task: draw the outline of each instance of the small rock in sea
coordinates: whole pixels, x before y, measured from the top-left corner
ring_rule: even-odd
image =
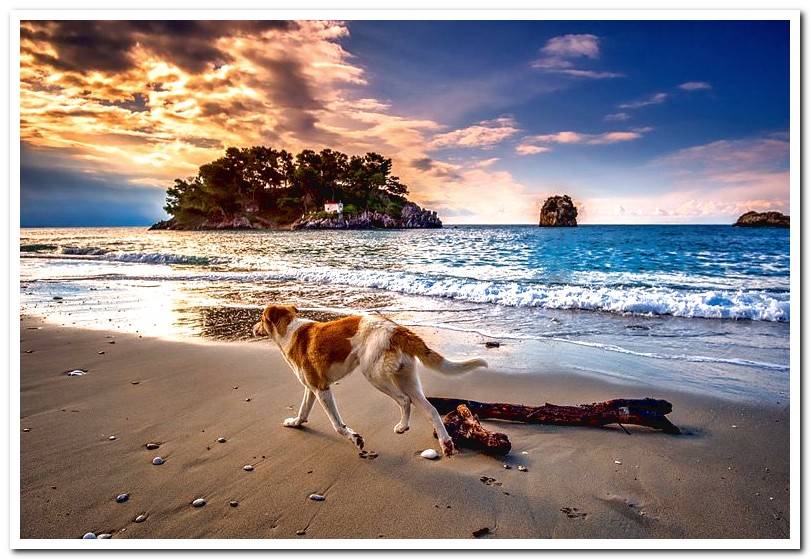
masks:
[[[217,440],[218,443],[225,443],[226,441],[227,440],[223,437],[219,437]]]
[[[622,465],[622,461],[618,460],[614,460],[614,464],[621,465]]]
[[[154,450],[159,448],[161,446],[157,443],[155,443],[149,442],[151,443],[147,443],[145,446],[147,450]]]
[[[88,370],[80,369],[75,369],[73,370],[68,370],[64,372],[65,375],[70,376],[82,376],[86,374]]]
[[[527,472],[527,467],[522,465],[520,465],[516,468],[520,471],[523,472]]]
[[[147,518],[147,515],[145,514],[139,514],[139,515],[135,517],[134,522],[136,523],[140,523],[144,522]]]
[[[490,533],[490,529],[488,527],[484,527],[477,530],[472,533],[475,538],[479,538],[486,535]]]
[[[96,538],[101,539],[111,539],[112,537],[112,535],[108,533],[103,533],[105,534],[101,534]]]
[[[230,507],[238,507],[239,503],[239,502],[235,500],[231,500],[229,503]]]
[[[429,448],[425,450],[420,453],[420,456],[426,459],[433,460],[439,459],[439,455],[437,451]]]
[[[84,534],[82,538],[83,539],[96,539],[97,537],[94,532],[89,532],[85,534]]]
[[[296,535],[300,535],[298,536],[304,535],[306,534],[306,530],[301,529],[296,531]]]
[[[103,355],[106,353],[103,351],[99,351],[98,353],[99,355]]]
[[[311,494],[310,496],[309,494],[309,499],[313,501],[323,501],[325,500],[325,496],[318,494]]]
[[[249,472],[254,470],[254,466],[249,464],[243,467],[243,470]]]
[[[206,505],[206,500],[202,498],[198,498],[194,500],[193,499],[192,505],[195,507],[202,507]]]
[[[508,464],[503,464],[503,468],[506,470],[510,470],[512,467]]]
[[[154,465],[161,465],[165,463],[165,460],[162,458],[158,456],[158,457],[153,458],[152,463]]]
[[[108,437],[108,440],[112,441],[117,439],[118,438],[114,435],[112,435]]]
[[[124,493],[117,495],[115,499],[117,503],[123,503],[129,500],[129,494],[125,493]]]

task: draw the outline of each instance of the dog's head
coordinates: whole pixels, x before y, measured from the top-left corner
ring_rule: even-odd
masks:
[[[253,326],[253,336],[262,336],[264,335],[273,337],[280,336],[285,336],[288,326],[297,315],[298,309],[292,305],[275,305],[271,304],[266,307],[263,312],[260,321]]]

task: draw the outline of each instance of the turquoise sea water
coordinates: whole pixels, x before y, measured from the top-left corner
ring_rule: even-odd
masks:
[[[242,336],[248,316],[269,301],[290,301],[313,313],[383,312],[406,324],[511,341],[521,345],[564,344],[584,358],[570,366],[598,372],[602,355],[615,360],[637,359],[649,364],[648,375],[659,366],[681,381],[691,377],[697,386],[711,377],[728,392],[781,391],[787,387],[790,313],[788,229],[737,229],[729,226],[581,226],[577,228],[549,229],[526,226],[450,226],[441,230],[305,232],[150,232],[140,228],[25,229],[21,231],[21,290],[24,311],[58,313],[79,326],[114,327],[160,334]],[[504,360],[503,368],[531,368],[518,360]],[[240,310],[226,315],[213,309]]]

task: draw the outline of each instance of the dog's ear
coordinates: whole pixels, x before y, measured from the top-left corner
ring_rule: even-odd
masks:
[[[298,314],[299,310],[298,309],[295,305],[287,305],[288,309],[295,315]]]

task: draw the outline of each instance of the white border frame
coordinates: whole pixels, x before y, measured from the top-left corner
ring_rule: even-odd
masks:
[[[489,10],[288,10],[153,10],[20,10],[11,13],[9,24],[10,93],[9,122],[10,144],[9,173],[10,187],[9,220],[11,231],[9,238],[10,305],[9,310],[10,420],[10,544],[13,549],[67,549],[90,550],[154,549],[274,549],[278,550],[341,549],[369,550],[380,549],[701,549],[799,549],[801,521],[800,453],[801,359],[800,352],[801,294],[800,259],[801,211],[800,14],[799,10]],[[246,19],[349,20],[652,20],[785,20],[790,22],[790,206],[794,211],[794,224],[790,231],[791,272],[790,381],[790,537],[786,539],[400,539],[122,539],[103,540],[59,539],[20,539],[20,394],[19,257],[20,219],[19,28],[21,20],[42,20],[46,19],[84,20],[101,19],[119,20],[138,19],[199,19],[222,20]]]

